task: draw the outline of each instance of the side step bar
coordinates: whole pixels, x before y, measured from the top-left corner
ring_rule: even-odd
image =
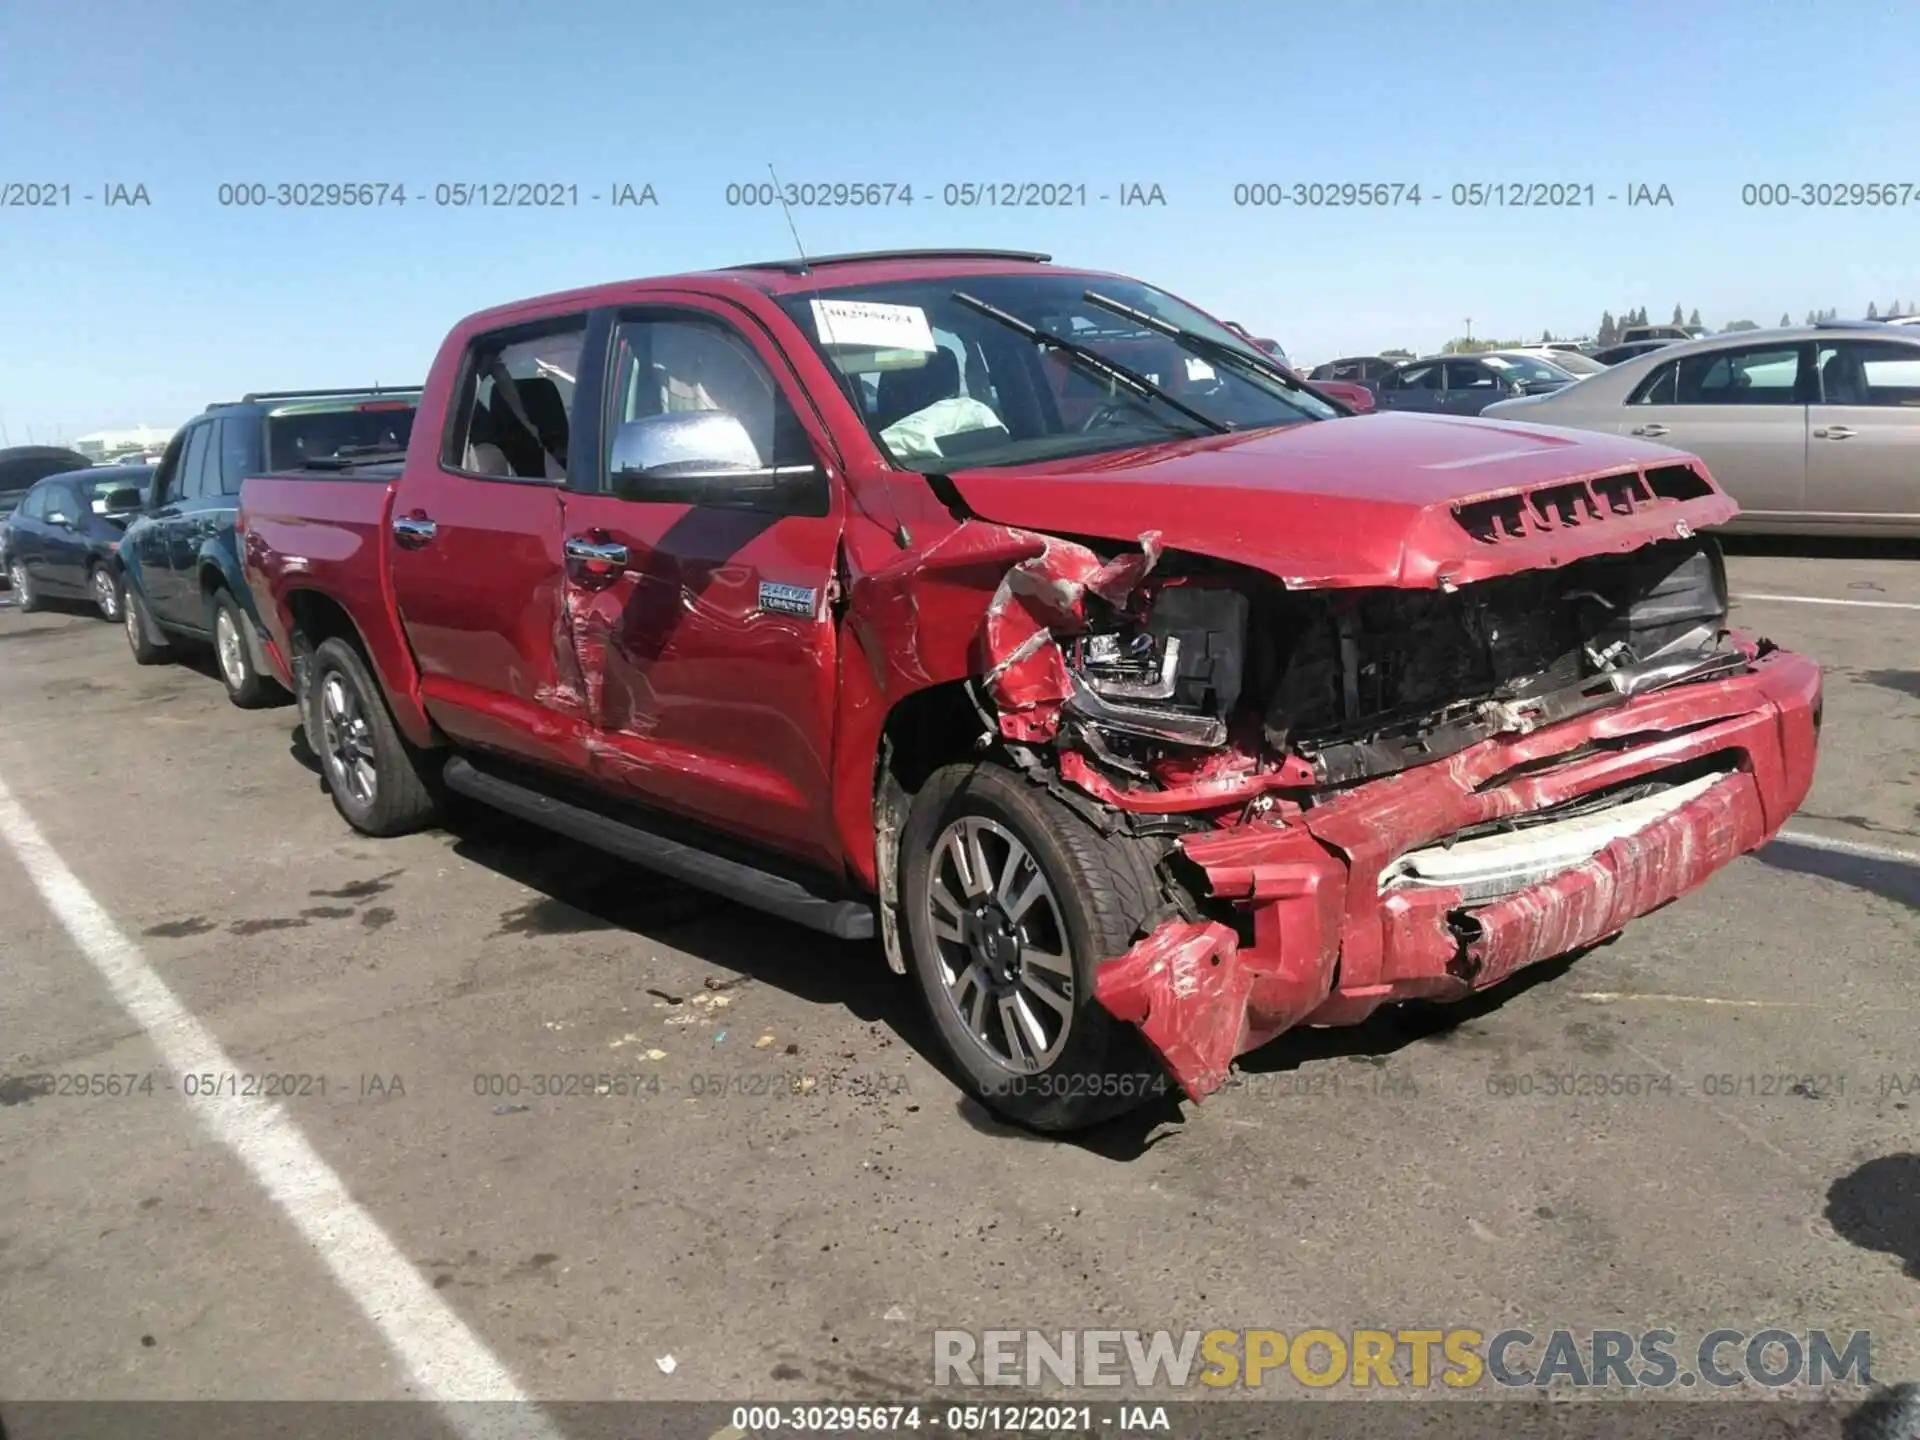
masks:
[[[868,940],[876,934],[872,906],[855,900],[826,898],[794,880],[678,842],[478,769],[461,756],[448,760],[443,775],[449,789],[645,868],[844,940]]]

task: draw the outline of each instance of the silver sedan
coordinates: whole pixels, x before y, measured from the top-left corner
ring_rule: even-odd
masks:
[[[1552,393],[1500,401],[1482,411],[1486,418],[1643,437],[1698,455],[1742,509],[1728,530],[1865,536],[1920,535],[1920,336],[1913,329],[1865,322],[1726,334],[1674,344],[1632,359]]]

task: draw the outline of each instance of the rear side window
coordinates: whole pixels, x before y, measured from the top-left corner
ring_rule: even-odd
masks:
[[[466,473],[499,479],[557,483],[566,480],[576,379],[585,339],[586,317],[574,316],[477,338],[468,349],[442,456],[444,466]]]
[[[189,431],[179,464],[168,487],[167,500],[178,500],[192,498],[200,494],[199,478],[212,447],[214,424],[210,422],[196,423]]]
[[[1721,351],[1684,357],[1674,363],[1674,403],[1682,405],[1722,404],[1781,405],[1799,403],[1800,346],[1757,349]]]
[[[219,492],[231,496],[238,494],[245,476],[260,467],[259,444],[259,425],[250,419],[230,417],[222,423],[218,458]]]
[[[1437,365],[1426,365],[1407,368],[1398,372],[1392,379],[1393,388],[1406,389],[1441,389],[1441,367]]]
[[[38,520],[44,518],[50,487],[41,486],[30,492],[24,502],[20,504],[17,513],[24,518]]]

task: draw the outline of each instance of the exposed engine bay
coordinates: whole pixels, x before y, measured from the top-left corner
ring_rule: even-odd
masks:
[[[1252,780],[1285,764],[1289,788],[1323,792],[1433,761],[1499,734],[1520,734],[1655,690],[1745,670],[1750,653],[1728,637],[1725,568],[1715,540],[1693,536],[1573,563],[1439,590],[1373,589],[1290,591],[1275,580],[1231,567],[1147,551],[1127,573],[1121,559],[1086,579],[1080,633],[1051,632],[1064,662],[1056,738],[1064,775],[1101,795],[1186,790],[1199,807],[1210,792],[1228,802]]]

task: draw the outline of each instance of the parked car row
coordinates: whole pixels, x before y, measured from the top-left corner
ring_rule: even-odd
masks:
[[[104,619],[123,623],[137,663],[161,664],[181,645],[210,645],[231,699],[245,708],[266,704],[282,696],[261,653],[261,622],[240,568],[234,525],[241,482],[248,473],[291,466],[340,464],[356,454],[401,450],[409,436],[419,390],[358,389],[250,394],[238,402],[213,404],[176,434],[158,462],[79,469],[64,465],[29,487],[0,540],[0,560],[21,610],[37,610],[47,599],[90,600]]]
[[[431,824],[456,795],[844,940],[867,940],[920,991],[954,1074],[984,1105],[1039,1130],[1074,1129],[1166,1093],[1200,1099],[1226,1082],[1236,1057],[1298,1025],[1354,1025],[1385,1003],[1463,1000],[1533,963],[1600,941],[1768,840],[1808,792],[1822,710],[1818,665],[1729,628],[1725,572],[1712,531],[1738,508],[1694,457],[1634,435],[1547,430],[1395,406],[1356,415],[1231,327],[1155,286],[1014,251],[911,251],[780,261],[567,291],[476,313],[446,335],[420,392],[249,400],[211,408],[178,435],[117,550],[129,644],[143,662],[179,638],[214,638],[234,701],[290,692],[338,813],[359,833],[391,837]],[[1517,359],[1486,388],[1534,383]]]

